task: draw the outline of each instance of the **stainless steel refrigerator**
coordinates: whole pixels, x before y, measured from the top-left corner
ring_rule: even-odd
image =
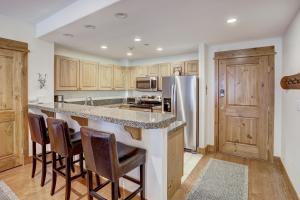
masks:
[[[187,123],[184,138],[185,149],[195,151],[197,150],[199,137],[199,122],[198,118],[199,114],[198,112],[199,104],[199,81],[198,77],[194,76],[169,76],[162,78],[162,108],[164,112],[169,112],[176,115],[177,120],[184,121]]]

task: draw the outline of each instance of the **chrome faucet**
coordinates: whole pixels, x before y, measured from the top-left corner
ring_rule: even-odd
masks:
[[[88,105],[88,101],[90,105],[93,106],[94,106],[94,102],[92,98],[93,97],[87,96],[89,97],[86,97],[84,105]]]

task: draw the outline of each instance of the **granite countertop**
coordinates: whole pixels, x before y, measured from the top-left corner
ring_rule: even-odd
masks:
[[[182,121],[176,121],[172,123],[167,127],[169,128],[167,128],[169,133],[173,132],[185,126],[186,126],[186,122]]]
[[[48,103],[42,104],[34,103],[30,103],[28,108],[33,108],[45,110],[47,111],[63,113],[71,115],[90,119],[95,120],[101,120],[117,124],[138,128],[148,129],[152,129],[167,128],[171,124],[176,121],[176,117],[174,115],[162,113],[145,112],[126,110],[115,108],[111,108],[100,106],[88,106],[75,104],[65,103]]]

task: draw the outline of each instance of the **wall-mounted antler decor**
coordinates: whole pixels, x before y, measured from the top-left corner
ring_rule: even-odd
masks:
[[[284,89],[300,89],[300,73],[297,74],[289,76],[284,76],[281,80],[281,87]]]

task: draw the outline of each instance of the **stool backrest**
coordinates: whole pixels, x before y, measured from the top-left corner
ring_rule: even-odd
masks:
[[[82,145],[84,153],[86,164],[87,169],[96,173],[99,175],[111,180],[112,181],[116,181],[118,177],[118,172],[119,174],[118,167],[119,163],[118,159],[116,142],[115,135],[113,134],[99,131],[85,127],[81,127],[81,135]]]
[[[28,119],[30,130],[31,137],[32,141],[40,144],[43,145],[48,143],[47,129],[45,123],[45,121],[42,115],[35,114],[31,113],[28,113]]]
[[[68,126],[66,122],[62,120],[49,117],[47,120],[49,135],[51,147],[51,150],[57,153],[62,156],[66,157],[71,155],[71,150],[70,135]]]

